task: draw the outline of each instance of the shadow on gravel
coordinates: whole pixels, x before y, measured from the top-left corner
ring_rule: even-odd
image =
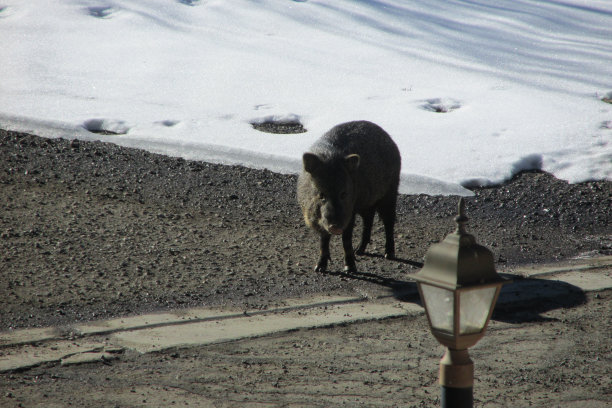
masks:
[[[343,272],[333,272],[329,271],[325,273],[331,276],[337,276],[349,280],[358,280],[367,282],[390,289],[391,293],[393,297],[403,302],[412,302],[417,304],[421,304],[416,283],[412,281],[407,281],[384,277],[373,273],[363,272],[355,272],[351,273]],[[415,268],[422,268],[424,263],[400,258],[396,258],[392,261],[405,264]],[[361,256],[384,259],[383,255],[366,253]]]
[[[514,323],[554,321],[559,319],[542,316],[546,312],[562,308],[567,309],[576,307],[586,302],[586,293],[576,286],[564,282],[548,279],[527,278],[506,274],[500,274],[506,278],[514,281],[510,284],[503,286],[492,317],[493,320]],[[328,272],[326,274],[349,280],[358,280],[389,288],[393,297],[402,302],[409,302],[422,305],[415,282],[388,278],[373,273],[361,272],[352,273],[340,272]],[[423,267],[422,263],[408,260],[397,259],[395,260],[418,268]]]
[[[414,301],[416,295],[418,298],[418,293],[416,283],[412,282],[399,280],[392,278],[387,278],[376,274],[364,272],[353,272],[349,273],[345,272],[332,272],[328,271],[324,274],[340,277],[349,280],[358,280],[367,282],[391,289],[393,296],[399,300],[404,301]],[[417,301],[416,303],[421,303]]]
[[[513,283],[504,286],[501,292],[492,317],[495,320],[510,323],[536,322],[543,321],[556,321],[557,319],[540,316],[544,313],[561,308],[573,308],[586,302],[585,292],[581,289],[565,282],[547,279],[527,278],[518,277],[513,275],[505,275],[505,277],[513,279]]]

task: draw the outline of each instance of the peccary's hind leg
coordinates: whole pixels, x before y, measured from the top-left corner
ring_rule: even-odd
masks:
[[[385,259],[395,259],[394,229],[394,226],[396,218],[396,208],[397,194],[394,192],[386,195],[381,201],[378,207],[378,212],[384,224],[386,241],[385,246]]]
[[[345,263],[344,272],[356,272],[357,270],[355,261],[355,257],[352,244],[352,236],[354,227],[355,219],[354,215],[349,224],[345,229],[342,235],[342,241],[344,253]]]
[[[367,210],[361,214],[363,221],[363,227],[361,241],[358,248],[355,252],[358,255],[363,255],[365,252],[367,246],[370,242],[372,227],[375,213],[375,209],[372,208]]]
[[[331,259],[330,254],[329,246],[331,235],[326,233],[320,233],[320,256],[316,266],[315,267],[315,272],[325,272],[327,268],[328,262]]]

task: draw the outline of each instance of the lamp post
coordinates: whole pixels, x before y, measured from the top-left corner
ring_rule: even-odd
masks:
[[[424,267],[413,277],[416,281],[432,333],[440,343],[446,347],[446,352],[440,362],[441,404],[443,408],[464,408],[473,406],[473,363],[470,358],[467,349],[477,343],[484,334],[502,285],[511,282],[502,278],[496,272],[491,251],[476,243],[475,237],[465,232],[465,224],[468,220],[465,214],[465,203],[462,197],[459,202],[459,213],[455,220],[458,224],[455,232],[448,235],[442,242],[432,245],[425,256]]]

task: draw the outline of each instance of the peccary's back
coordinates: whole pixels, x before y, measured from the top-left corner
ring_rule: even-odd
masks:
[[[309,150],[326,160],[341,160],[349,154],[357,154],[361,157],[355,178],[355,210],[365,209],[371,206],[389,192],[397,193],[401,163],[400,153],[396,145],[388,134],[382,128],[375,124],[367,121],[355,121],[337,125],[325,133]]]

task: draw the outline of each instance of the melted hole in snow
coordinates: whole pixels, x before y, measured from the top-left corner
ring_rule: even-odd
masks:
[[[252,127],[259,131],[268,133],[279,134],[295,134],[308,132],[298,120],[286,121],[281,121],[267,120],[262,122],[251,122]]]
[[[83,127],[90,132],[98,134],[109,135],[116,135],[127,134],[130,129],[125,122],[121,120],[101,119],[89,119],[83,123]]]
[[[87,8],[88,15],[98,18],[109,18],[114,14],[116,10],[111,6],[92,6]]]
[[[461,107],[461,103],[459,101],[452,99],[433,98],[425,101],[425,103],[421,105],[421,108],[428,111],[439,113],[445,113],[453,111],[458,109]]]

